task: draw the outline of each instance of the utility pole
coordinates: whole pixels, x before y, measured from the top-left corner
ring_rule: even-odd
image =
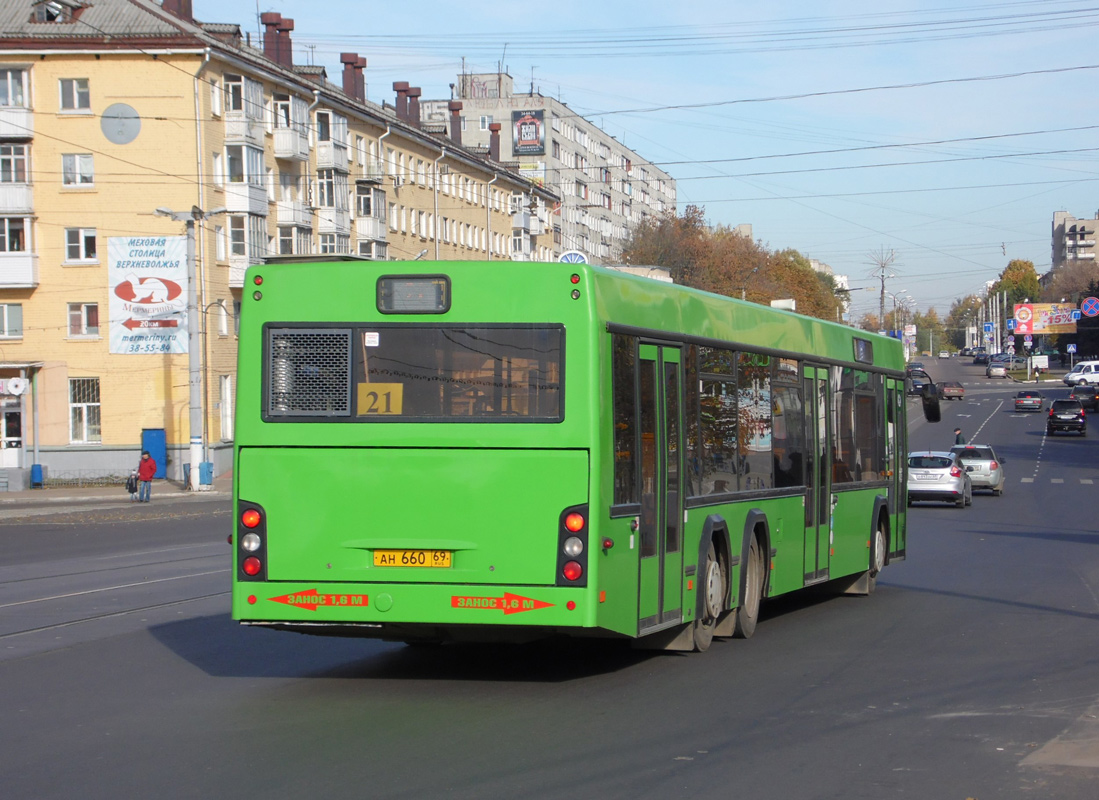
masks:
[[[175,221],[185,223],[187,240],[187,303],[189,390],[189,422],[190,432],[189,461],[190,467],[188,484],[191,491],[199,491],[201,462],[203,457],[203,437],[205,414],[202,400],[203,390],[203,371],[202,334],[199,315],[197,276],[195,224],[207,218],[227,211],[223,207],[204,213],[198,206],[193,206],[190,211],[176,212],[166,208],[155,208],[156,215],[169,217]]]
[[[872,275],[880,278],[880,286],[879,327],[884,328],[885,322],[885,282],[888,277],[895,277],[895,274],[887,274],[889,268],[897,258],[893,250],[886,251],[882,247],[878,253],[869,253],[871,263],[875,265]]]

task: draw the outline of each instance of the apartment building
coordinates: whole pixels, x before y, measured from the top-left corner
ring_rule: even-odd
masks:
[[[1079,219],[1063,211],[1058,211],[1053,214],[1051,260],[1052,270],[1071,264],[1082,262],[1095,263],[1096,255],[1096,232],[1099,227],[1099,212],[1095,218]]]
[[[489,153],[495,138],[499,138],[498,157],[528,178],[558,194],[561,201],[546,221],[555,249],[572,257],[583,257],[591,263],[612,264],[620,260],[623,245],[633,227],[647,217],[676,211],[676,181],[665,171],[657,167],[557,99],[536,92],[516,93],[512,76],[502,73],[462,74],[454,88],[463,112],[456,116],[447,111],[454,101],[428,100],[419,104],[425,125],[446,127],[452,137],[457,130],[463,142]]]
[[[255,44],[234,24],[195,21],[190,0],[6,0],[0,14],[0,488],[25,486],[36,464],[51,478],[129,474],[143,446],[158,448],[167,477],[181,478],[190,437],[189,346],[194,337],[201,341],[203,456],[216,475],[231,465],[237,313],[245,268],[272,255],[342,254],[370,259],[468,259],[551,260],[554,249],[524,235],[532,216],[545,215],[559,200],[553,192],[524,178],[518,171],[365,99],[365,57],[343,53],[338,83],[330,82],[325,67],[295,65],[291,37],[295,23],[276,14],[262,14],[265,35]],[[199,308],[199,338],[187,327],[186,298],[193,279]],[[193,230],[193,256],[188,252],[187,229]]]

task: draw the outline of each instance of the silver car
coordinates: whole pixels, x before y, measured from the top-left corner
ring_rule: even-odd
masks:
[[[973,489],[985,489],[990,490],[994,496],[1000,496],[1003,492],[1006,477],[1003,467],[1004,459],[998,457],[991,446],[979,444],[969,444],[954,446],[951,451],[956,455],[970,478]]]
[[[926,451],[910,453],[908,457],[907,501],[908,506],[917,501],[931,501],[950,502],[961,508],[972,504],[972,481],[964,467],[953,452]]]

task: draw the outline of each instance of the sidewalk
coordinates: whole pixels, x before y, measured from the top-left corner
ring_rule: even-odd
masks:
[[[69,487],[37,489],[9,492],[0,492],[0,519],[11,518],[74,510],[76,506],[91,508],[108,508],[132,505],[129,495],[122,486],[78,488]],[[152,486],[152,506],[164,502],[184,502],[229,501],[232,497],[232,471],[216,476],[208,490],[191,492],[180,481],[166,480],[154,480]]]

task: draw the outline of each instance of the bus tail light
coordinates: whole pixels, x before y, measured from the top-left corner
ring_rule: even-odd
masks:
[[[241,499],[238,503],[237,522],[235,540],[237,544],[237,579],[241,581],[259,581],[266,580],[266,514],[262,506]]]
[[[565,508],[559,516],[556,585],[561,586],[587,586],[587,562],[589,529],[588,522],[588,506],[583,505]]]

